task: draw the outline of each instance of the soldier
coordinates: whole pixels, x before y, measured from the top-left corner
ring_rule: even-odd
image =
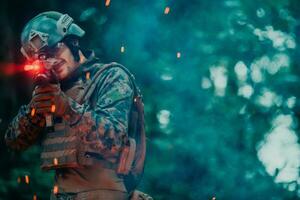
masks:
[[[133,78],[126,68],[117,63],[101,64],[91,51],[86,51],[80,47],[79,40],[85,33],[79,26],[74,23],[72,18],[66,14],[51,11],[41,13],[29,21],[25,26],[21,35],[22,53],[31,62],[38,62],[43,65],[44,71],[36,74],[36,84],[30,103],[21,107],[17,115],[10,124],[5,136],[7,145],[16,150],[23,150],[38,141],[42,142],[41,166],[42,170],[55,170],[55,183],[50,199],[54,200],[73,199],[103,199],[107,200],[138,199],[153,199],[147,195],[135,189],[141,177],[145,156],[145,137],[143,115],[143,106],[140,95]]]

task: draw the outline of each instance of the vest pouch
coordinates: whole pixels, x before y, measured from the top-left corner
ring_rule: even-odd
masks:
[[[41,160],[42,162],[41,167],[43,170],[47,170],[61,168],[76,168],[80,167],[78,160],[78,146],[80,145],[80,141],[78,136],[76,130],[71,128],[63,119],[62,122],[54,124],[54,131],[47,133],[46,137],[42,144],[43,150],[41,154]]]
[[[129,145],[125,145],[122,151],[121,152],[120,158],[119,160],[119,164],[117,169],[117,173],[121,175],[128,175],[131,170],[132,164],[134,159],[136,148],[136,143],[134,139],[133,138],[129,138]]]

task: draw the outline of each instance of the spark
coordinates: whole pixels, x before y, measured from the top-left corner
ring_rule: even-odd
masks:
[[[35,108],[32,108],[31,113],[32,118],[34,116],[36,111]]]
[[[168,7],[166,7],[164,11],[164,15],[165,13],[166,15],[170,12],[170,8]]]
[[[125,51],[125,47],[123,46],[121,46],[121,53],[124,53]]]
[[[27,175],[25,175],[25,183],[28,184],[29,184],[30,180],[29,181],[29,176]]]
[[[54,185],[53,192],[55,194],[59,193],[58,192],[58,186],[56,185]]]
[[[58,160],[59,159],[55,158],[53,160],[54,165],[58,165]]]
[[[105,6],[108,7],[110,4],[110,0],[106,0],[105,2]]]
[[[56,107],[57,106],[53,105],[51,107],[51,112],[54,113],[56,109]]]

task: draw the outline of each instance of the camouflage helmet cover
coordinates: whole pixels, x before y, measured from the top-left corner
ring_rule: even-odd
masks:
[[[53,47],[65,37],[71,35],[82,37],[86,32],[73,22],[73,19],[68,15],[53,11],[49,11],[47,12],[43,12],[36,16],[27,23],[24,28],[21,35],[21,42],[22,46],[21,51],[24,56],[28,59],[34,59],[40,50],[44,49],[48,47]]]

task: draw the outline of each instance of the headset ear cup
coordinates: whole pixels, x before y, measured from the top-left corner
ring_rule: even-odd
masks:
[[[70,48],[76,62],[79,62],[80,58],[79,53],[79,49],[80,51],[79,47],[73,46],[74,47]]]
[[[72,43],[73,52],[71,51],[73,55],[76,62],[79,62],[80,59],[79,52],[80,49],[78,40],[76,39],[77,40],[73,40]]]
[[[79,52],[80,49],[79,42],[78,38],[72,37],[67,37],[62,41],[66,44],[70,50],[72,54],[73,55],[76,62],[79,62],[80,59]]]

